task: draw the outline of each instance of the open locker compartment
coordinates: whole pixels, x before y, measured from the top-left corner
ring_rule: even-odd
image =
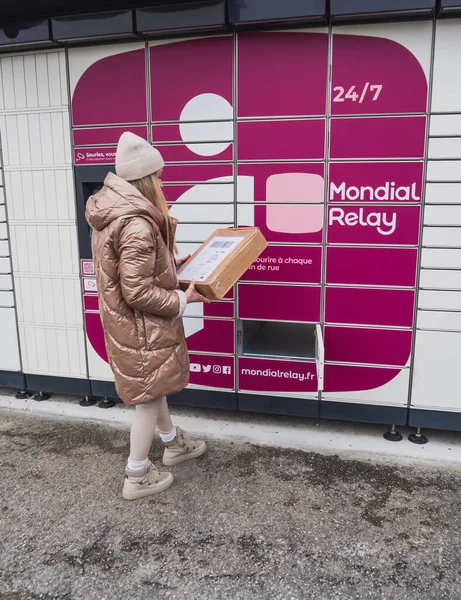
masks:
[[[252,320],[240,319],[237,327],[238,343],[238,354],[241,358],[289,361],[315,363],[317,379],[317,392],[323,390],[324,370],[324,358],[325,354],[323,330],[321,324],[291,322]]]

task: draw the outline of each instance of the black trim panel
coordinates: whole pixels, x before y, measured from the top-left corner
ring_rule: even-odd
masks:
[[[95,397],[99,397],[103,398],[105,397],[120,400],[115,388],[115,384],[112,382],[106,381],[90,380],[91,390],[91,395]]]
[[[333,22],[360,19],[374,19],[372,20],[385,19],[391,17],[429,17],[434,13],[436,6],[436,0],[334,0],[330,0],[330,13]]]
[[[57,41],[80,41],[100,39],[107,39],[136,37],[133,25],[133,13],[130,9],[123,11],[114,11],[67,17],[59,17],[51,20],[53,38]]]
[[[383,424],[407,425],[408,409],[406,408],[363,404],[356,403],[321,401],[320,406],[320,418],[370,423]]]
[[[16,389],[25,389],[25,380],[23,372],[18,372],[4,371],[0,370],[0,387]]]
[[[85,213],[86,203],[89,197],[93,192],[93,186],[98,185],[102,185],[108,173],[115,171],[114,167],[109,165],[106,166],[91,165],[87,166],[79,166],[74,168],[75,179],[77,222],[79,250],[81,259],[92,259],[90,228],[85,218]]]
[[[90,392],[90,383],[88,379],[48,376],[44,376],[32,374],[25,374],[26,385],[26,389],[32,391],[61,394],[77,396],[87,396]]]
[[[435,429],[439,429],[455,431],[461,431],[461,413],[453,412],[448,412],[432,410],[424,410],[413,408],[411,408],[409,412],[409,425],[413,427],[421,427]]]
[[[168,402],[173,405],[178,405],[198,407],[218,409],[235,410],[237,409],[237,394],[234,392],[225,392],[200,389],[201,390],[188,388],[177,394],[168,397]]]
[[[227,26],[226,17],[226,0],[209,0],[185,4],[184,3],[178,4],[175,3],[162,6],[136,10],[136,28],[138,32],[144,35],[179,32],[180,31],[215,31],[223,29]]]
[[[314,22],[325,21],[327,12],[326,0],[242,0],[229,0],[229,18],[231,23],[237,26],[247,24],[268,23],[275,24],[280,23],[303,22]]]
[[[238,396],[238,409],[241,411],[295,416],[304,417],[319,417],[319,403],[317,400],[292,398],[239,393]]]
[[[49,20],[33,20],[31,21],[21,21],[0,25],[0,48],[12,50],[18,50],[29,46],[38,47],[45,45],[49,46],[54,45],[51,38]]]

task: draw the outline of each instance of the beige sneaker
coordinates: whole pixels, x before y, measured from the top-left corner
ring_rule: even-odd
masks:
[[[193,440],[185,436],[183,430],[176,426],[177,433],[175,439],[171,442],[165,443],[166,447],[163,458],[163,465],[170,467],[182,463],[182,462],[196,458],[204,454],[206,450],[206,445],[204,441],[198,440]]]
[[[174,478],[172,474],[167,472],[159,472],[155,466],[148,460],[146,468],[140,471],[134,471],[127,468],[125,472],[125,478],[122,496],[126,500],[134,500],[159,493],[169,488],[174,483]]]

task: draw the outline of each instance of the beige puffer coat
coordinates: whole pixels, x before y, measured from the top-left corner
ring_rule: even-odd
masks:
[[[181,306],[180,296],[174,291],[179,287],[175,263],[166,243],[166,225],[164,215],[133,186],[116,175],[108,173],[101,191],[88,199],[85,218],[93,229],[92,246],[97,282],[100,310],[109,362],[114,373],[117,392],[126,405],[147,403],[167,395],[181,391],[189,382],[189,360],[180,310]]]

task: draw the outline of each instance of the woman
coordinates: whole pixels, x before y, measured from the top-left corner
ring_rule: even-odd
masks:
[[[188,303],[208,301],[196,291],[193,282],[186,292],[180,291],[176,269],[185,259],[174,262],[176,221],[170,217],[163,193],[161,180],[164,162],[159,152],[143,139],[127,131],[120,137],[116,154],[116,175],[108,173],[101,191],[88,199],[86,211],[87,221],[93,229],[92,248],[97,280],[100,310],[109,362],[114,373],[116,389],[124,403],[136,407],[130,435],[130,449],[122,497],[133,500],[161,492],[172,486],[173,474],[158,471],[147,457],[157,425],[165,448],[163,463],[169,467],[201,455],[207,450],[204,441],[192,441],[178,428],[173,427],[165,396],[181,391],[189,383],[189,360],[181,318]]]

